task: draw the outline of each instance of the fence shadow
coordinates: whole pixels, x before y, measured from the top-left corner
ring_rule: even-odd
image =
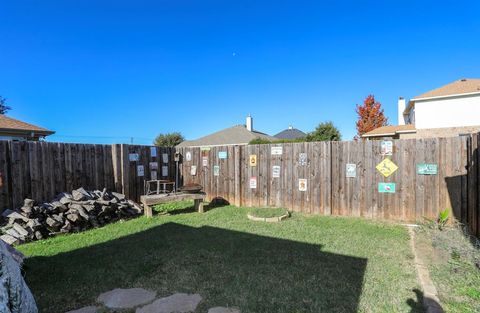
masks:
[[[162,296],[177,292],[198,293],[204,298],[197,311],[204,312],[215,306],[237,306],[243,313],[252,312],[357,312],[367,263],[367,259],[323,252],[322,246],[205,226],[198,228],[169,223],[114,240],[47,257],[32,257],[27,260],[28,269],[27,281],[38,302],[41,312],[63,312],[93,303],[100,293],[116,288],[142,287],[155,290]]]

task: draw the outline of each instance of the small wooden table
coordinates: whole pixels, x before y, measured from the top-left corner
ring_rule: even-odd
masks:
[[[153,211],[150,206],[152,205],[164,203],[186,200],[194,200],[194,204],[195,210],[200,213],[204,213],[203,203],[205,199],[206,195],[205,193],[188,193],[181,192],[177,193],[148,195],[144,195],[139,198],[143,206],[145,216],[149,217],[153,217]]]

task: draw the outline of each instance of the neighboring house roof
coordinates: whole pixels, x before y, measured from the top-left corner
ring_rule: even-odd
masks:
[[[438,98],[449,97],[461,95],[480,94],[480,79],[461,79],[438,88],[434,89],[415,97],[409,101],[408,105],[403,114],[408,114],[411,109],[413,108],[415,101],[431,99]]]
[[[5,116],[6,115],[0,115],[0,132],[9,132],[22,134],[26,134],[30,135],[32,132],[37,135],[46,136],[50,135],[56,132],[37,126]]]
[[[411,124],[406,124],[408,125],[399,125],[383,126],[375,129],[362,135],[362,137],[373,137],[392,136],[403,133],[415,133],[416,131],[415,125]]]
[[[278,139],[295,139],[302,138],[306,137],[307,134],[300,130],[295,128],[289,127],[289,128],[282,131],[275,135],[273,136],[276,137]]]
[[[252,140],[258,138],[269,140],[276,140],[277,138],[268,135],[261,132],[255,131],[250,131],[246,129],[245,125],[235,125],[237,126],[230,127],[206,136],[200,138],[196,140],[188,140],[183,142],[178,145],[178,147],[195,147],[210,146],[233,145],[241,145],[248,144]]]

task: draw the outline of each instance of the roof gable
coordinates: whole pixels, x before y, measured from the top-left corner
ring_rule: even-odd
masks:
[[[280,139],[294,139],[303,138],[307,136],[307,134],[300,130],[295,128],[289,128],[282,131],[275,135],[274,136],[275,138]]]
[[[418,96],[413,98],[412,100],[416,100],[424,98],[441,97],[457,95],[475,93],[480,93],[480,79],[462,79],[453,82],[449,84],[443,86],[429,91]]]
[[[400,133],[415,133],[416,131],[415,125],[411,124],[406,124],[408,125],[392,125],[379,127],[373,130],[362,135],[362,137],[370,137],[389,136],[393,136]]]
[[[4,115],[0,115],[0,130],[5,130],[26,133],[32,132],[44,135],[50,135],[55,132],[44,128],[15,119]]]

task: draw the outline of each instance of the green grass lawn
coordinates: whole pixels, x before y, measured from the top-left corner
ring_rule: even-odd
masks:
[[[423,258],[427,261],[432,280],[437,288],[440,300],[443,307],[446,312],[459,313],[473,313],[480,312],[480,270],[476,267],[475,263],[480,261],[480,253],[478,245],[474,238],[470,238],[464,234],[460,228],[447,228],[442,231],[431,227],[425,226],[417,230],[417,245]]]
[[[287,210],[283,208],[252,208],[254,209],[250,209],[248,213],[252,216],[262,218],[264,218],[279,217],[289,213],[288,212]]]
[[[98,294],[116,288],[141,287],[157,291],[159,296],[166,296],[176,292],[198,293],[204,298],[196,311],[204,313],[211,307],[220,306],[239,307],[243,313],[348,312],[422,312],[416,277],[408,234],[404,227],[352,218],[295,215],[280,223],[259,223],[248,220],[246,216],[249,209],[229,206],[213,208],[202,214],[193,212],[190,202],[181,202],[158,210],[169,213],[148,219],[143,217],[76,234],[62,236],[20,246],[20,250],[30,258],[26,261],[26,279],[36,298],[41,312],[57,313],[95,303]]]

